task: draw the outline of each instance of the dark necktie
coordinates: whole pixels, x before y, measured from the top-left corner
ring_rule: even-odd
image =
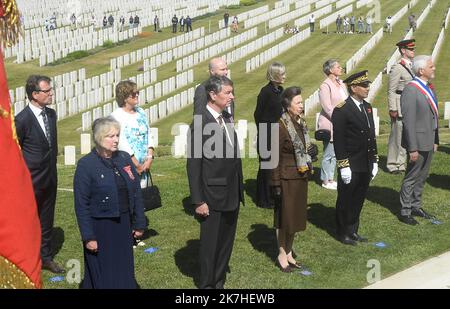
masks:
[[[364,108],[364,107],[363,103],[360,103],[359,108],[360,106],[360,111],[364,116],[367,121],[368,126],[370,129],[370,123],[368,117]]]
[[[41,115],[43,119],[45,130],[45,134],[49,144],[50,147],[51,145],[51,141],[50,128],[46,112],[44,107],[41,113]]]

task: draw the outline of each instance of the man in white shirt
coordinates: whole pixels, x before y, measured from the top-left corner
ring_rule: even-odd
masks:
[[[52,104],[53,90],[49,76],[32,75],[27,79],[26,86],[26,91],[30,104],[15,117],[15,124],[18,138],[26,164],[30,172],[41,225],[41,250],[42,268],[49,270],[54,273],[64,273],[64,269],[53,261],[54,253],[52,249],[52,241],[54,217],[57,187],[57,175],[56,160],[58,151],[56,121],[57,116],[55,111],[47,106]]]

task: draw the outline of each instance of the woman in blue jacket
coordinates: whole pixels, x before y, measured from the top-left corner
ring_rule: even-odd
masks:
[[[128,153],[118,150],[120,124],[112,117],[97,119],[93,125],[93,132],[95,147],[90,153],[79,160],[74,178],[74,187],[75,209],[84,249],[84,278],[81,288],[137,288],[134,272],[133,238],[141,237],[146,225],[140,186],[140,178]]]

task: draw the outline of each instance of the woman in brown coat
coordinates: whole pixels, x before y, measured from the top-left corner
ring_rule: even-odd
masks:
[[[307,210],[307,200],[308,176],[312,171],[311,155],[315,157],[310,142],[305,121],[302,117],[303,113],[303,103],[300,87],[289,87],[282,94],[282,104],[285,111],[282,115],[279,121],[279,159],[278,166],[272,170],[272,175],[271,184],[273,193],[277,201],[274,213],[274,225],[277,230],[277,238],[279,251],[278,260],[278,265],[283,272],[290,272],[297,268],[301,268],[301,264],[297,263],[292,254],[292,247],[294,238],[296,232],[305,230],[306,226]]]

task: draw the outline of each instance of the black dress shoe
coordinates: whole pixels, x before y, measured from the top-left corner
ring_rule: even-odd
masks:
[[[347,236],[343,236],[339,238],[339,241],[344,244],[349,245],[355,246],[357,245],[357,241],[353,240],[351,237]]]
[[[401,215],[400,214],[399,219],[400,221],[406,224],[411,225],[418,225],[419,223],[410,215],[405,216]]]
[[[413,209],[411,212],[411,215],[421,217],[427,219],[435,219],[435,217],[433,215],[429,214],[426,212],[421,208],[417,209]]]
[[[52,259],[51,261],[47,261],[42,263],[42,269],[48,270],[56,274],[60,274],[65,273],[65,270],[55,262]]]
[[[358,235],[360,234],[354,233],[350,235],[350,238],[356,241],[361,242],[368,242],[368,239],[365,237]]]

